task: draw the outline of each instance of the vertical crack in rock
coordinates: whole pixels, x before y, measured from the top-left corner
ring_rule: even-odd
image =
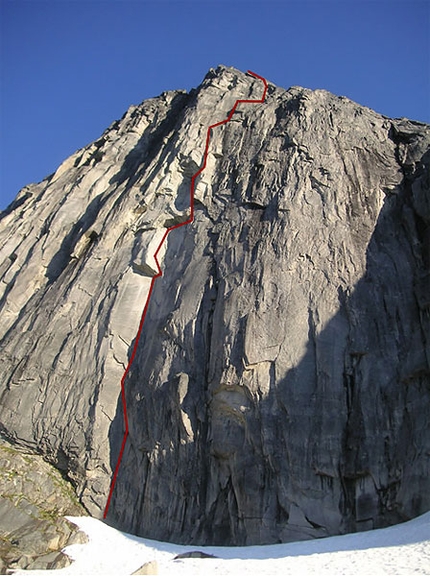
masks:
[[[286,90],[270,85],[265,105],[238,111],[222,131],[213,132],[206,168],[195,188],[195,222],[169,235],[164,256],[165,275],[156,282],[135,361],[126,381],[130,434],[107,520],[118,528],[148,537],[193,544],[259,544],[311,538],[386,526],[415,516],[430,509],[430,226],[430,126],[404,119],[388,119],[347,99],[297,87]],[[167,227],[187,219],[189,180],[199,165],[204,139],[215,109],[228,114],[236,98],[260,98],[260,85],[239,71],[221,66],[209,73],[198,88],[189,92],[168,92],[130,108],[121,120],[114,122],[96,142],[76,152],[43,182],[26,186],[0,218],[0,429],[12,441],[44,456],[72,480],[81,501],[95,517],[102,513],[123,434],[122,408],[118,401],[118,386],[131,353],[142,307],[156,268],[152,255]]]

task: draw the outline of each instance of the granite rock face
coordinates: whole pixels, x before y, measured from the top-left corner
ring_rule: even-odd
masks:
[[[170,232],[162,253],[163,277],[157,278],[134,362],[125,383],[130,431],[107,519],[120,529],[153,538],[199,544],[257,544],[311,538],[389,525],[430,509],[430,126],[418,122],[388,119],[343,97],[296,87],[286,90],[270,85],[265,104],[241,104],[228,124],[213,130],[206,170],[197,179],[194,223]],[[24,188],[0,220],[1,274],[0,422],[3,433],[16,443],[42,453],[71,479],[83,504],[94,516],[102,513],[122,441],[124,420],[119,392],[155,267],[153,254],[167,228],[188,218],[190,179],[200,166],[208,126],[226,117],[237,98],[261,98],[263,83],[232,68],[218,67],[192,92],[169,92],[132,108],[94,143],[69,158],[46,181]]]

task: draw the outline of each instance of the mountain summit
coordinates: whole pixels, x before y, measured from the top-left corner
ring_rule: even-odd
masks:
[[[259,78],[222,66],[209,72],[197,90],[168,92],[132,107],[95,142],[76,152],[43,182],[26,186],[0,218],[0,426],[3,437],[44,456],[72,481],[81,502],[93,516],[102,517],[124,436],[126,402],[129,431],[106,519],[119,529],[156,539],[199,544],[261,544],[313,538],[380,527],[409,519],[430,509],[430,126],[405,119],[388,119],[343,97],[297,87],[286,90],[270,84],[264,104],[239,104],[229,123],[212,129],[206,168],[196,179],[193,222],[170,232],[158,256],[164,274],[155,281],[136,355],[124,381],[124,399],[120,384],[131,356],[142,313],[157,267],[153,256],[167,229],[190,218],[190,181],[201,165],[208,126],[226,119],[237,99],[261,99],[264,87]]]

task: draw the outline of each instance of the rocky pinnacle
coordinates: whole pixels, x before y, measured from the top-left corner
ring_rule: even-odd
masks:
[[[269,83],[265,104],[238,108],[228,123],[212,132],[206,167],[195,182],[193,222],[170,232],[158,256],[164,272],[155,284],[134,359],[124,381],[129,431],[107,518],[117,528],[148,537],[194,544],[261,544],[318,537],[385,526],[414,517],[430,508],[430,126],[414,121],[384,117],[343,97],[297,87],[285,90]],[[0,431],[8,440],[42,455],[72,481],[81,502],[94,515],[101,517],[125,432],[120,384],[132,353],[144,303],[158,267],[153,256],[167,230],[189,219],[191,178],[200,168],[208,126],[227,117],[237,99],[261,99],[261,80],[222,65],[208,73],[197,90],[168,92],[132,107],[95,142],[73,154],[45,181],[25,187],[0,218]]]

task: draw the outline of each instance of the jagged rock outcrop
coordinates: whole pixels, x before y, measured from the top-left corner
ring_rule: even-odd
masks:
[[[190,543],[237,544],[265,543],[316,537],[381,526],[409,518],[430,509],[430,235],[430,126],[416,122],[386,118],[343,97],[296,87],[286,90],[270,85],[265,104],[240,105],[229,124],[213,130],[207,166],[197,180],[194,222],[170,233],[162,253],[164,275],[156,281],[136,356],[125,383],[130,431],[107,519],[121,529],[150,537]],[[169,92],[132,108],[94,143],[70,157],[50,178],[23,190],[1,218],[1,373],[0,420],[3,433],[15,442],[41,452],[73,481],[82,502],[95,516],[103,510],[123,436],[124,421],[118,387],[130,354],[145,298],[156,270],[153,253],[167,228],[188,218],[190,180],[201,164],[207,126],[225,118],[237,98],[261,98],[262,82],[233,69],[221,67],[208,74],[199,88],[190,92]]]
[[[32,569],[44,569],[61,568],[70,564],[70,559],[61,552],[66,545],[86,542],[87,537],[63,517],[67,515],[79,516],[85,513],[77,501],[73,490],[69,483],[65,481],[54,467],[45,462],[41,456],[28,454],[0,439],[0,574],[6,574],[17,568]]]

